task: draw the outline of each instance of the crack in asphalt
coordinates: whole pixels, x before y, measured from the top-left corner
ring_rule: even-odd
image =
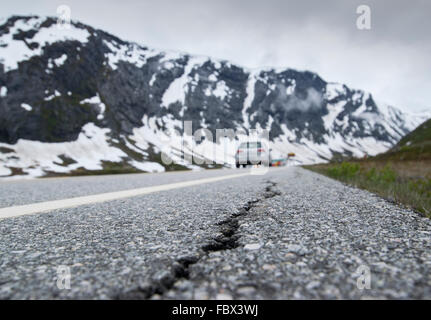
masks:
[[[207,244],[202,247],[203,251],[207,253],[212,252],[226,250],[230,250],[239,247],[239,243],[238,241],[240,237],[237,233],[239,227],[239,223],[242,217],[244,216],[254,207],[260,202],[264,200],[282,194],[277,190],[275,190],[276,183],[271,181],[266,181],[267,184],[269,184],[265,189],[263,196],[263,198],[257,198],[247,202],[247,203],[240,208],[228,218],[222,221],[217,224],[220,230],[220,235],[210,240]]]
[[[170,270],[162,272],[159,275],[152,279],[152,283],[142,285],[135,289],[122,293],[116,294],[113,298],[117,300],[144,300],[149,299],[153,296],[157,294],[162,295],[173,287],[175,283],[179,280],[184,279],[189,280],[189,266],[196,263],[200,260],[201,256],[186,256],[180,258],[174,262]]]
[[[269,180],[268,179],[267,184],[269,184],[265,189],[264,198],[267,199],[280,195],[281,195],[281,192],[275,189],[277,183]]]
[[[208,253],[217,251],[228,250],[236,248],[239,246],[238,239],[239,241],[239,235],[236,233],[239,228],[239,221],[242,216],[245,216],[252,207],[262,199],[255,199],[250,201],[249,201],[242,207],[238,211],[234,213],[228,218],[216,224],[219,226],[221,235],[213,238],[207,244],[202,247],[203,251]]]
[[[221,221],[216,224],[219,228],[221,234],[209,240],[208,243],[201,247],[203,253],[196,255],[192,255],[179,258],[173,264],[169,271],[161,272],[159,276],[154,278],[151,283],[139,287],[124,293],[117,294],[114,298],[120,300],[124,299],[128,300],[135,299],[150,299],[156,294],[161,295],[173,288],[175,283],[180,280],[189,280],[190,276],[189,267],[199,261],[211,252],[230,250],[234,249],[240,246],[239,241],[240,237],[237,233],[240,223],[241,218],[248,214],[248,212],[260,202],[276,196],[281,195],[281,191],[276,190],[277,183],[268,180],[263,194],[261,198],[256,198],[247,202],[240,208],[226,219]]]

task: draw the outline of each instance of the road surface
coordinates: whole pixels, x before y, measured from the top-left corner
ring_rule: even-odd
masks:
[[[0,299],[6,299],[311,299],[431,298],[431,221],[411,211],[388,202],[366,191],[359,190],[298,167],[273,168],[266,175],[249,175],[247,169],[63,178],[0,182]],[[40,212],[48,203],[54,206],[52,211]]]

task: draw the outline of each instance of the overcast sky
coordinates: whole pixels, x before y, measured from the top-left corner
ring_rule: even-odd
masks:
[[[354,88],[370,91],[376,99],[387,102],[403,109],[416,112],[431,109],[431,1],[425,0],[312,0],[129,0],[69,0],[55,1],[15,0],[2,1],[0,15],[6,17],[13,14],[34,14],[55,16],[57,7],[62,4],[69,5],[72,11],[72,18],[114,34],[126,40],[132,40],[145,45],[162,49],[171,49],[225,59],[249,68],[264,67],[287,67],[316,72],[327,81],[342,82]],[[356,10],[361,3],[371,7],[371,30],[358,30],[356,26],[357,15]]]

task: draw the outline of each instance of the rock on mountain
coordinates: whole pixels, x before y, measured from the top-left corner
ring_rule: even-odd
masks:
[[[183,130],[183,121],[193,121],[193,129],[206,128],[215,133],[216,129],[240,129],[267,128],[270,133],[270,144],[275,153],[284,154],[294,151],[298,163],[310,163],[329,160],[335,154],[361,155],[383,152],[426,119],[429,115],[411,115],[384,104],[376,103],[371,94],[339,84],[326,82],[315,73],[290,69],[265,69],[251,70],[232,64],[227,61],[175,52],[157,50],[122,40],[106,32],[75,21],[68,29],[57,27],[55,18],[14,16],[0,23],[0,176],[20,175],[41,176],[46,174],[81,173],[92,171],[161,171],[184,167],[197,168],[180,157],[181,139],[170,139],[165,132],[169,129]],[[198,145],[198,153],[202,159],[221,160],[226,154],[228,163],[232,162],[236,146],[235,141],[225,144],[223,138],[218,145],[207,139]],[[164,149],[175,162],[170,165],[162,165],[160,154]],[[190,152],[190,143],[185,151]]]

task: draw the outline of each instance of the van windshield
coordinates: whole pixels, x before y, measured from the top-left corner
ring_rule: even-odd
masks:
[[[249,142],[249,148],[259,148],[261,147],[261,143],[259,142]]]
[[[261,142],[244,142],[243,144],[242,142],[239,148],[241,149],[245,149],[247,148],[252,149],[257,148],[261,148]]]

